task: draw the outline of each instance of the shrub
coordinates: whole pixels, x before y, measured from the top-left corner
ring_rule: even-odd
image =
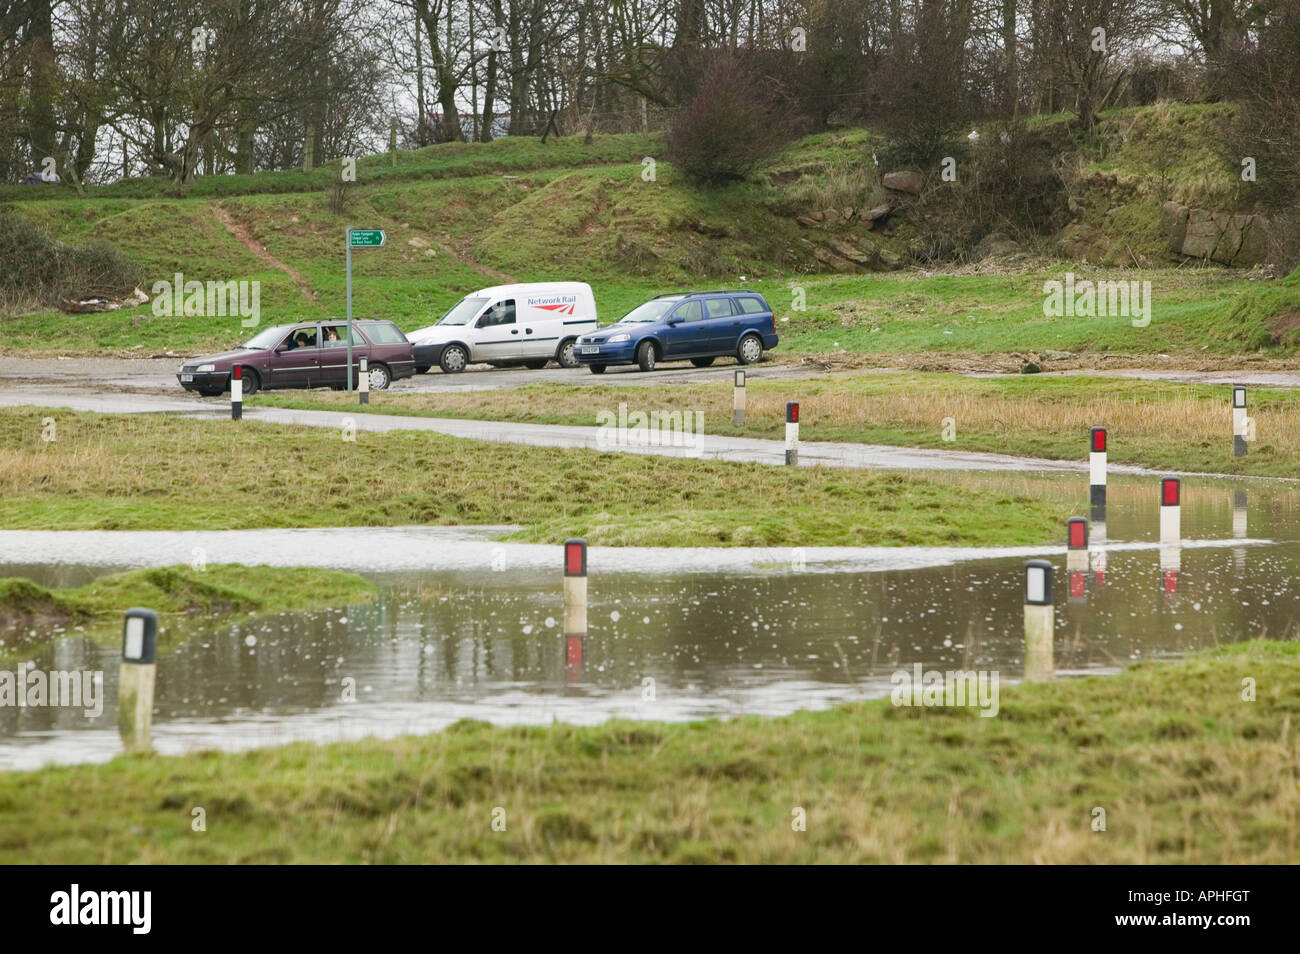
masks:
[[[802,125],[800,118],[793,115],[776,84],[761,77],[738,56],[722,56],[707,67],[698,88],[675,117],[665,137],[666,157],[693,182],[706,185],[718,185],[731,181],[743,179],[795,137]]]
[[[8,303],[11,307],[33,302],[56,306],[60,299],[78,299],[97,295],[114,296],[128,292],[143,279],[143,271],[125,258],[112,246],[102,242],[83,247],[75,247],[56,240],[36,225],[15,215],[0,213],[0,304]]]

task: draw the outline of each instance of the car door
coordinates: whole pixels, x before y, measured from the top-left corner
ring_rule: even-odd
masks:
[[[664,335],[664,359],[683,358],[703,353],[708,350],[707,339],[703,308],[700,299],[691,299],[680,304],[671,314]]]
[[[319,328],[314,325],[296,326],[275,349],[268,370],[268,380],[264,382],[265,386],[277,388],[303,388],[311,386],[312,379],[319,377]],[[297,344],[298,339],[305,334],[306,344]]]
[[[738,344],[742,322],[729,296],[704,299],[705,323],[707,348],[710,353],[723,354],[734,352]]]
[[[473,356],[475,361],[521,361],[525,356],[524,338],[522,328],[516,321],[516,308],[514,299],[505,299],[492,304],[478,318],[476,324],[477,337]]]
[[[312,386],[346,386],[347,350],[347,323],[322,325],[322,338],[319,350],[318,373],[314,376]],[[354,325],[353,332],[353,369],[359,369],[362,357],[370,359],[370,348],[368,343]],[[354,387],[357,381],[357,375],[354,371]]]

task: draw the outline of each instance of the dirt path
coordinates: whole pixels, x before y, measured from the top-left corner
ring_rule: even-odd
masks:
[[[317,296],[301,273],[271,255],[265,247],[255,240],[245,227],[239,223],[220,204],[212,203],[211,208],[214,215],[234,238],[240,242],[243,247],[263,263],[288,275],[295,283],[304,297],[313,303],[317,301]]]

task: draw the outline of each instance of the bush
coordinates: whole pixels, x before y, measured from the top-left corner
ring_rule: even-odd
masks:
[[[745,178],[763,162],[777,153],[797,135],[803,124],[800,118],[793,115],[775,84],[762,78],[739,57],[725,55],[715,60],[706,70],[697,89],[676,116],[665,137],[666,157],[694,183],[716,185]]]
[[[83,247],[76,247],[57,241],[33,223],[11,214],[0,214],[0,303],[14,306],[34,302],[56,306],[61,299],[79,299],[99,295],[112,297],[127,293],[144,278],[142,270],[105,242]]]

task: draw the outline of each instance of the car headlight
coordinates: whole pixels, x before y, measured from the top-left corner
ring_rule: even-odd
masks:
[[[212,363],[199,365],[194,371],[197,373],[213,372],[215,369]]]
[[[606,340],[610,343],[616,343],[630,340],[630,334],[621,334],[615,335]]]

